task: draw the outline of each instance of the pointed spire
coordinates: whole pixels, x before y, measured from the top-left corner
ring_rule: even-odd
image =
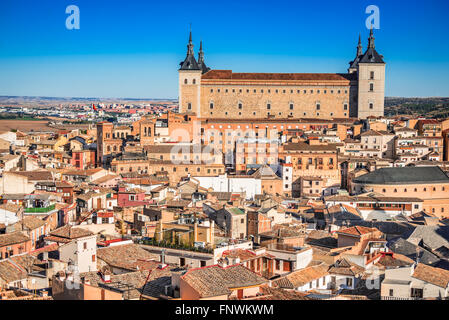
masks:
[[[187,55],[191,54],[192,56],[193,54],[193,46],[194,48],[192,41],[192,33],[191,28],[190,26],[189,41],[187,47],[188,50]]]
[[[374,41],[375,39],[373,35],[373,28],[371,25],[370,34],[370,35],[368,39],[368,48],[375,48]]]
[[[200,41],[200,46],[198,54],[198,63],[201,64],[204,62],[204,53],[202,47],[202,41]]]
[[[201,69],[202,69],[203,73],[205,73],[211,69],[207,67],[204,60],[204,54],[202,45],[202,41],[200,41],[200,46],[198,54],[198,64]]]
[[[357,49],[357,57],[362,55],[363,53],[363,49],[361,41],[361,36],[359,33],[359,37]]]
[[[191,27],[190,28],[189,37],[189,41],[187,47],[187,53],[186,57],[184,61],[180,63],[181,67],[180,69],[183,70],[200,70],[200,69],[194,55],[192,38],[192,34]]]

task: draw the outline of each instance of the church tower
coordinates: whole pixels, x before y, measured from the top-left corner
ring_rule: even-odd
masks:
[[[385,68],[386,64],[383,60],[383,56],[376,51],[374,42],[373,29],[371,28],[368,40],[368,47],[366,51],[359,59],[357,63],[358,89],[358,111],[357,117],[361,119],[365,119],[369,116],[384,116],[385,81]],[[349,70],[352,70],[352,64],[351,66]]]
[[[194,55],[191,30],[187,47],[187,54],[185,60],[180,63],[179,76],[179,113],[194,112],[199,116],[200,109],[201,89],[200,85],[201,83],[201,76],[203,72],[202,68],[205,67],[204,60],[204,56],[201,52],[202,61],[201,66],[197,61]]]

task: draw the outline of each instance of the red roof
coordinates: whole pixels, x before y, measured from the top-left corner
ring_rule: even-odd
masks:
[[[260,80],[295,81],[344,81],[349,83],[349,79],[347,75],[340,74],[326,73],[233,73],[232,70],[211,70],[203,75],[201,79],[210,80]]]

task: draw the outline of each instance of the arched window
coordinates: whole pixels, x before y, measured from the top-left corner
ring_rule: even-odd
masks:
[[[188,82],[188,80],[186,78],[184,81],[184,84],[187,84]]]
[[[192,82],[194,84],[196,84],[196,79],[193,79]]]
[[[110,152],[111,151],[111,147],[109,146],[107,146],[107,151]]]

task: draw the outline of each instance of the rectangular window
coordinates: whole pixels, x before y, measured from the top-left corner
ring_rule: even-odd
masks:
[[[291,271],[291,262],[285,261],[283,261],[283,271]]]

